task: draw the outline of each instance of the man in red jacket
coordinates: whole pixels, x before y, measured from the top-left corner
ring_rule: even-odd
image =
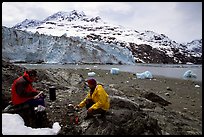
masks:
[[[32,83],[36,81],[37,81],[37,71],[35,70],[28,70],[24,72],[23,76],[21,76],[14,81],[12,85],[11,94],[11,98],[13,105],[17,105],[25,103],[27,103],[32,106],[35,107],[42,109],[40,110],[45,110],[45,106],[44,99],[45,97],[43,93],[38,91],[37,90],[33,88]]]

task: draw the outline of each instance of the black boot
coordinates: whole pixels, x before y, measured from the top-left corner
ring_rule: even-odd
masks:
[[[36,124],[38,128],[42,128],[49,127],[51,128],[52,127],[51,123],[48,118],[47,115],[46,111],[40,111],[42,112],[37,112],[36,115],[37,120],[36,118]]]

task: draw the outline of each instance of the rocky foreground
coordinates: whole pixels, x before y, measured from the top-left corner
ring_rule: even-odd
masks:
[[[137,79],[136,76],[131,73],[121,72],[117,75],[113,75],[108,71],[104,70],[74,69],[46,69],[42,70],[38,69],[39,75],[39,82],[33,84],[39,90],[43,91],[48,96],[46,97],[47,115],[50,123],[59,122],[62,128],[59,134],[62,135],[202,135],[202,82],[198,82],[187,80],[183,80],[160,77],[155,77],[152,79]],[[83,120],[86,114],[85,108],[81,109],[77,114],[79,117],[78,123],[71,123],[68,114],[69,110],[68,105],[71,104],[76,105],[87,95],[87,89],[83,82],[87,78],[90,71],[93,71],[97,74],[94,76],[97,81],[102,84],[109,95],[111,100],[111,107],[105,119],[101,119],[96,116],[94,119]],[[10,63],[2,59],[2,109],[7,106],[10,99],[10,88],[14,79],[23,74],[25,68],[21,68]],[[56,100],[52,101],[49,98],[49,87],[54,86],[56,87]]]

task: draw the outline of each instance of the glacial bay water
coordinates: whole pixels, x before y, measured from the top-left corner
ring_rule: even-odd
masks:
[[[176,64],[145,64],[127,65],[100,65],[96,64],[92,65],[83,65],[75,64],[77,65],[71,64],[64,64],[66,65],[58,64],[16,64],[16,65],[25,67],[29,69],[42,69],[55,68],[53,69],[62,68],[83,69],[96,69],[109,70],[112,68],[119,68],[119,71],[126,72],[130,72],[135,74],[137,73],[141,73],[146,71],[150,71],[152,73],[153,77],[156,76],[162,76],[166,77],[184,79],[183,76],[183,75],[187,70],[191,70],[197,77],[190,80],[201,81],[202,83],[202,65],[196,65],[188,64],[190,65]]]

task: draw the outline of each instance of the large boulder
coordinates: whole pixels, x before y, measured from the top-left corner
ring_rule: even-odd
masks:
[[[110,109],[107,114],[106,117],[101,119],[100,117],[96,115],[95,117],[87,120],[82,119],[86,115],[85,113],[81,114],[81,122],[74,128],[78,130],[78,134],[89,135],[161,135],[161,129],[158,124],[158,121],[147,114],[143,113],[143,112],[139,107],[139,105],[129,99],[117,96],[110,96],[111,105]]]

